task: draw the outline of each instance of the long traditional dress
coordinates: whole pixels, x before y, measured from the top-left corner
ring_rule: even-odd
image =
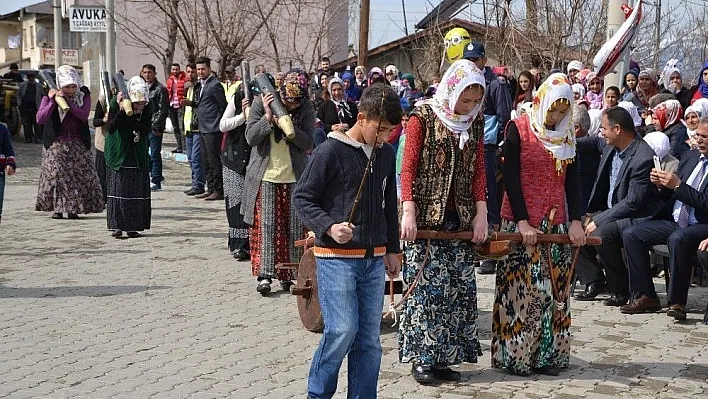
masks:
[[[249,239],[251,251],[252,274],[261,280],[277,278],[281,281],[290,281],[296,276],[289,270],[280,270],[276,272],[275,265],[279,263],[299,262],[303,249],[294,246],[295,241],[303,237],[305,230],[291,205],[291,195],[297,181],[306,166],[307,158],[306,152],[312,148],[315,122],[315,112],[311,102],[306,99],[307,84],[302,72],[288,72],[281,87],[281,97],[297,97],[302,103],[291,114],[295,130],[295,137],[291,139],[285,137],[283,131],[265,118],[265,110],[261,100],[256,98],[251,108],[246,129],[246,138],[252,149],[248,168],[246,175],[241,210],[245,222],[251,225]]]
[[[568,295],[564,295],[570,283],[571,249],[569,245],[537,244],[533,246],[519,245],[515,251],[499,264],[496,276],[496,294],[493,308],[492,367],[503,368],[515,374],[528,375],[535,369],[547,367],[560,369],[568,367],[570,354],[570,309]],[[557,98],[567,98],[569,104],[574,96],[565,77],[559,78],[555,73],[539,89],[536,99],[547,97],[544,101],[535,100],[531,115],[525,114],[509,123],[506,136],[504,173],[506,190],[502,210],[502,231],[516,232],[518,221],[527,220],[529,225],[546,233],[567,234],[567,220],[580,220],[581,205],[578,168],[575,159],[575,144],[568,116],[556,125],[557,131],[537,128],[543,125],[546,111]]]
[[[486,199],[486,178],[484,165],[483,128],[484,123],[477,108],[459,120],[442,122],[440,115],[445,115],[445,104],[453,109],[459,95],[468,86],[475,84],[485,88],[484,76],[469,62],[461,61],[452,65],[442,80],[446,85],[431,102],[416,109],[408,122],[406,143],[401,175],[403,202],[414,201],[416,208],[416,225],[419,230],[472,230],[476,209],[475,203]],[[399,330],[399,357],[402,362],[412,361],[421,365],[442,368],[464,362],[475,363],[481,352],[477,328],[477,292],[474,265],[476,254],[470,242],[455,240],[416,240],[404,244],[403,280],[410,287],[422,267],[422,274],[413,292],[405,302]]]
[[[227,219],[229,224],[228,235],[228,247],[232,254],[240,250],[249,252],[249,227],[244,221],[241,212],[241,203],[245,180],[245,175],[250,155],[250,147],[245,139],[246,121],[241,102],[244,97],[243,89],[237,88],[229,101],[225,112],[220,121],[220,130],[225,133],[221,156],[223,168],[223,180]]]
[[[152,114],[152,109],[149,103],[145,106],[141,113],[134,113],[131,117],[121,110],[114,98],[110,104],[107,128],[104,151],[107,168],[107,219],[108,229],[132,232],[143,231],[150,228],[151,220],[151,195],[149,173],[148,134],[150,130]],[[134,82],[132,78],[130,83]]]
[[[73,96],[65,98],[69,106],[67,111],[60,110],[54,98],[43,97],[37,115],[37,123],[44,126],[44,148],[35,210],[39,211],[75,214],[101,213],[105,207],[101,186],[90,150],[91,140],[88,122],[91,105],[90,91],[82,85],[77,73],[72,67],[62,65],[57,72],[58,86],[64,87],[74,83],[79,88]]]

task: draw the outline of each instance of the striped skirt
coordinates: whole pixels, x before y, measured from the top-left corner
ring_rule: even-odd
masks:
[[[243,216],[240,211],[242,195],[245,180],[243,176],[224,165],[223,168],[223,183],[227,218],[229,227],[228,232],[228,246],[231,253],[240,250],[249,251],[249,226],[243,220]]]
[[[289,270],[281,270],[276,273],[275,265],[279,263],[299,263],[302,253],[302,248],[293,246],[295,241],[304,237],[305,230],[291,206],[291,195],[296,183],[278,183],[262,182],[256,200],[256,205],[253,225],[250,229],[250,239],[252,272],[253,276],[264,278],[276,278],[281,281],[287,281],[295,279],[296,273]]]
[[[142,231],[150,228],[151,218],[151,196],[149,174],[148,170],[135,167],[122,167],[117,171],[107,167],[106,173],[107,187],[107,224],[109,230],[134,231]]]

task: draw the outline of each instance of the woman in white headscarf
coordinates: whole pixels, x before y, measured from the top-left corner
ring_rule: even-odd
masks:
[[[317,117],[323,124],[324,130],[326,134],[335,131],[342,133],[346,132],[355,124],[358,111],[357,107],[355,103],[346,99],[344,93],[344,82],[338,77],[329,78],[327,90],[330,95],[330,101],[326,101],[318,108]]]
[[[697,139],[695,135],[699,122],[700,118],[708,116],[708,99],[702,98],[696,101],[690,106],[685,109],[683,124],[686,126],[689,146],[693,149],[697,149]]]
[[[654,151],[657,156],[660,160],[662,170],[673,173],[677,170],[679,161],[670,154],[671,147],[669,138],[662,132],[652,132],[643,137],[644,139]]]
[[[680,160],[684,152],[691,148],[685,143],[689,140],[686,127],[682,122],[683,110],[678,100],[671,99],[663,102],[654,107],[652,111],[653,123],[656,131],[661,131],[669,138],[671,145],[671,154],[675,157]]]
[[[469,60],[458,60],[453,63],[444,75],[433,98],[421,102],[411,114],[406,129],[406,142],[401,173],[401,197],[403,212],[401,224],[405,263],[402,270],[404,280],[410,285],[417,280],[417,286],[404,303],[399,339],[399,357],[402,362],[412,362],[412,375],[417,382],[424,384],[436,381],[458,381],[461,374],[448,368],[461,362],[476,363],[481,352],[477,329],[477,303],[474,264],[477,257],[471,242],[456,240],[429,240],[415,239],[418,229],[441,231],[474,231],[474,242],[483,242],[487,235],[486,180],[483,146],[484,121],[481,109],[485,91],[485,80],[481,71]]]
[[[88,122],[91,105],[90,91],[82,83],[77,71],[72,66],[62,65],[56,72],[56,83],[60,90],[50,90],[47,96],[43,97],[36,117],[37,123],[44,126],[44,149],[36,206],[36,211],[53,212],[52,218],[60,220],[65,212],[69,219],[78,219],[80,214],[97,213],[102,212],[105,206],[100,182],[91,153],[91,138]],[[55,100],[62,96],[68,105],[66,109],[60,108]]]
[[[680,69],[680,64],[674,59],[668,61],[662,73],[660,84],[664,92],[674,94],[684,110],[690,105],[691,99],[691,95],[690,88],[684,86],[682,76]]]
[[[107,213],[108,229],[112,231],[112,237],[121,238],[124,230],[129,238],[140,237],[139,231],[150,229],[151,217],[151,195],[149,173],[148,134],[150,130],[153,111],[149,103],[149,89],[147,83],[138,75],[128,81],[128,93],[120,93],[110,102],[107,129],[108,133],[105,140],[104,151],[107,169]],[[133,112],[130,116],[124,111],[123,98],[130,98]]]
[[[537,244],[537,233],[567,234],[574,246],[585,245],[585,234],[581,225],[581,197],[579,168],[576,159],[576,141],[571,115],[573,97],[570,82],[565,75],[557,73],[550,76],[540,87],[534,99],[531,113],[509,122],[506,133],[504,175],[506,191],[502,208],[502,231],[522,233],[524,245],[520,246],[501,263],[496,276],[496,297],[493,309],[492,342],[492,366],[520,375],[535,373],[554,375],[568,367],[570,355],[570,331],[569,286],[571,282],[571,270],[572,254],[570,245],[557,244],[543,245]]]

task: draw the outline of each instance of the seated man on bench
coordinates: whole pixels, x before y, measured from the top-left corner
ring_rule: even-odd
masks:
[[[671,278],[667,288],[669,305],[667,315],[677,320],[684,320],[686,316],[686,301],[690,282],[692,266],[695,262],[696,250],[703,239],[708,236],[708,195],[706,175],[708,171],[708,118],[702,118],[697,129],[698,150],[687,151],[679,164],[677,175],[658,169],[652,169],[650,180],[660,188],[660,196],[669,201],[652,220],[630,227],[621,234],[627,254],[627,263],[629,271],[630,289],[634,297],[630,303],[620,308],[622,313],[632,314],[659,311],[661,306],[653,285],[649,259],[649,249],[654,245],[666,244],[669,249],[669,262]]]

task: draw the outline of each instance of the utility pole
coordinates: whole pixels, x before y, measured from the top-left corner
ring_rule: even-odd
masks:
[[[55,68],[55,72],[62,64],[63,53],[62,32],[62,9],[61,0],[53,0],[53,12],[54,34]]]
[[[620,27],[625,21],[625,17],[621,7],[623,4],[627,4],[627,0],[607,0],[607,27],[606,40],[610,40],[614,34],[618,31]],[[620,61],[616,66],[614,71],[607,74],[604,79],[604,86],[607,87],[611,86],[622,87],[622,83],[623,76],[622,71],[624,68],[624,61]]]
[[[655,72],[658,71],[659,62],[660,54],[660,47],[661,39],[660,35],[661,5],[661,0],[656,0],[655,8],[655,31],[654,46],[653,67]]]
[[[366,66],[368,55],[369,24],[370,0],[361,0],[360,13],[359,42],[359,52],[358,56],[357,65],[362,66]]]
[[[107,15],[106,20],[105,47],[105,67],[111,77],[117,72],[116,63],[116,59],[115,44],[116,40],[114,15],[115,11],[115,5],[114,0],[106,0],[106,11]]]
[[[407,22],[406,13],[405,0],[401,0],[403,13],[404,21],[404,26],[405,34],[407,37],[409,33],[408,32]]]

